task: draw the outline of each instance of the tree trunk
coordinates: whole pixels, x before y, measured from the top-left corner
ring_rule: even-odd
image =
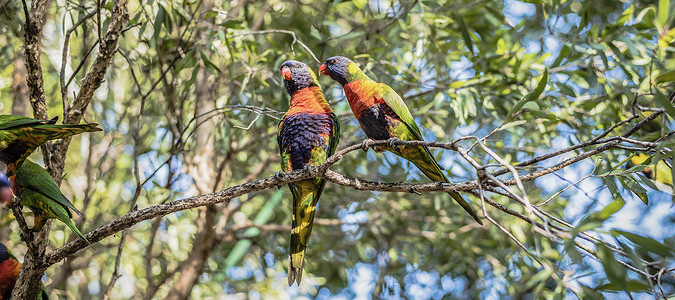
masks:
[[[13,101],[12,106],[12,115],[29,116],[29,99],[28,88],[26,80],[27,76],[27,71],[23,56],[20,52],[15,52],[14,67],[12,78],[12,84],[11,89]]]
[[[215,168],[217,160],[214,149],[214,131],[215,123],[211,118],[215,104],[215,95],[211,94],[208,72],[202,62],[195,81],[195,123],[197,127],[194,134],[195,145],[193,158],[185,159],[189,161],[188,169],[200,194],[205,194],[215,191],[215,181],[216,177]],[[193,288],[197,283],[203,271],[206,262],[213,248],[215,240],[215,235],[213,228],[216,223],[217,209],[213,206],[199,208],[198,227],[193,242],[193,246],[186,261],[183,262],[177,272],[175,281],[166,298],[174,300],[183,299],[188,299]],[[202,12],[208,11],[212,6],[212,1],[204,1]]]

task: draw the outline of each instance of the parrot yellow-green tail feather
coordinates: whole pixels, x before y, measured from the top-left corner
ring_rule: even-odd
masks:
[[[102,129],[98,128],[98,124],[92,123],[88,124],[73,124],[53,125],[53,127],[47,127],[50,125],[41,126],[38,130],[45,134],[49,135],[51,139],[59,139],[75,135],[86,132],[102,131]]]
[[[93,246],[77,228],[71,219],[67,218],[69,219],[59,219],[69,228],[80,238],[86,242],[87,242],[87,244],[93,248]]]
[[[80,213],[61,192],[57,185],[49,174],[45,169],[27,159],[17,171],[16,178],[19,189],[18,195],[22,205],[30,208],[35,213],[34,226],[34,230],[39,231],[45,223],[47,219],[57,219],[66,224],[77,236],[85,241],[91,246],[91,244],[76,227],[71,218],[72,216],[71,209],[76,212]]]
[[[400,153],[394,152],[397,154],[407,159],[417,166],[428,178],[434,181],[449,182],[449,180],[442,171],[440,166],[426,149],[419,147],[416,149],[411,147],[407,147],[402,151],[406,154],[404,156]],[[462,197],[459,193],[453,192],[448,192],[449,195],[466,211],[472,216],[477,223],[484,225],[474,210]]]
[[[307,247],[313,224],[314,214],[315,216],[317,202],[322,190],[322,183],[320,189],[316,187],[315,180],[301,181],[295,185],[297,191],[294,195],[293,217],[289,253],[289,261],[288,282],[290,287],[295,281],[299,285],[301,281],[304,262],[305,251]]]
[[[458,204],[473,217],[475,221],[481,225],[483,225],[483,223],[478,216],[471,206],[463,199],[459,193],[455,192],[448,192],[449,195],[453,197]]]

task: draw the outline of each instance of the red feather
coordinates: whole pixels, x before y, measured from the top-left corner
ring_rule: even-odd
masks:
[[[8,299],[9,296],[15,285],[21,266],[21,264],[16,259],[9,258],[0,264],[0,300]]]
[[[383,99],[377,97],[381,90],[382,83],[377,83],[372,81],[362,80],[357,80],[342,86],[351,108],[357,119],[360,119],[362,112],[367,109],[375,105],[378,105],[385,102]]]

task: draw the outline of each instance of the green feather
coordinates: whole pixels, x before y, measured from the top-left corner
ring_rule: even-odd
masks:
[[[62,193],[56,183],[46,170],[40,166],[28,160],[27,159],[16,172],[16,182],[19,187],[18,197],[20,198],[21,204],[30,208],[36,215],[36,229],[41,228],[43,221],[48,218],[57,219],[61,221],[87,243],[91,245],[88,241],[71,220],[72,216],[70,209],[81,215],[81,213]]]
[[[0,161],[4,162],[7,166],[7,173],[10,174],[20,167],[24,160],[38,147],[50,140],[69,137],[80,133],[87,132],[101,131],[97,124],[93,123],[87,124],[71,124],[55,125],[57,118],[50,120],[40,120],[21,116],[7,115],[0,115]]]

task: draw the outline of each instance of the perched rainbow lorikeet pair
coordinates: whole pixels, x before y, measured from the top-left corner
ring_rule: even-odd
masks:
[[[281,153],[281,167],[284,172],[320,165],[334,153],[339,137],[339,127],[338,120],[325,99],[316,76],[306,64],[295,61],[287,61],[280,67],[286,91],[291,95],[290,106],[279,125],[278,140]],[[404,141],[423,140],[421,132],[402,98],[390,86],[372,81],[352,60],[339,56],[328,58],[319,68],[319,73],[330,76],[334,80],[341,84],[351,108],[361,127],[368,137],[373,140],[389,140],[394,138]],[[320,177],[289,184],[294,200],[290,250],[290,263],[287,283],[301,282],[305,251],[308,243],[317,204],[325,183]],[[375,152],[387,150],[413,163],[429,178],[434,181],[449,182],[442,169],[426,146],[407,146],[395,147],[391,145],[374,147]],[[457,192],[448,192],[479,224],[483,223],[465,200]]]
[[[62,221],[81,238],[88,242],[72,221],[72,215],[71,210],[81,214],[61,192],[57,184],[46,170],[40,166],[26,159],[35,149],[50,140],[64,138],[85,132],[101,131],[97,124],[72,124],[56,125],[56,118],[49,120],[39,120],[22,116],[0,115],[0,162],[4,163],[7,168],[6,172],[15,195],[19,197],[22,205],[27,206],[35,213],[34,225],[33,229],[38,232],[49,218],[53,218]],[[7,194],[7,190],[0,188],[0,202],[9,205],[13,197]],[[4,184],[0,177],[0,187]]]
[[[0,243],[0,300],[6,300],[10,299],[12,291],[14,287],[22,265],[11,253],[4,244]],[[44,285],[42,285],[41,292],[37,298],[43,300],[48,300],[48,295],[46,292]]]

